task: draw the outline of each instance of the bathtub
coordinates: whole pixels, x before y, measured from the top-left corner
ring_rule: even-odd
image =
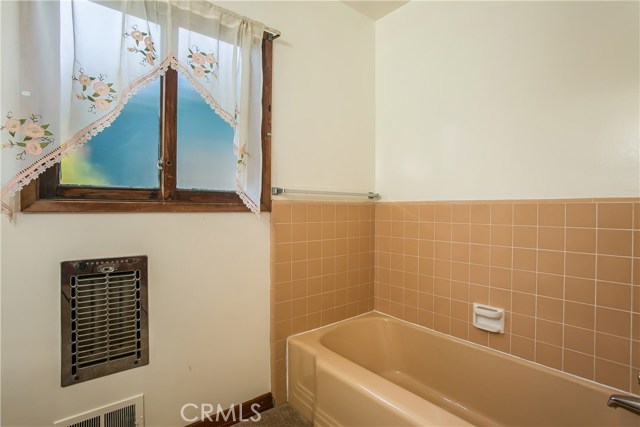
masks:
[[[615,390],[405,322],[373,312],[313,331],[290,337],[287,344],[288,401],[316,426],[454,426],[475,425],[538,426],[640,426],[640,417],[622,409],[607,407],[607,399]]]

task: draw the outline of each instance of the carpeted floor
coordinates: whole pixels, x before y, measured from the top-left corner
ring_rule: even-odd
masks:
[[[249,421],[244,421],[234,425],[236,426],[241,427],[312,427],[312,423],[307,420],[292,407],[288,404],[283,404],[261,413],[261,419],[255,422]]]

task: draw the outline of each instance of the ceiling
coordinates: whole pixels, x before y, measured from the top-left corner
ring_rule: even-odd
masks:
[[[387,15],[405,4],[409,3],[409,1],[397,0],[380,1],[358,0],[347,1],[343,0],[343,3],[374,20],[377,20]]]

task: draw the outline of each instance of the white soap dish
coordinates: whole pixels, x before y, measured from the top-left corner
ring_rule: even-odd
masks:
[[[504,329],[505,313],[503,308],[494,307],[475,303],[473,305],[473,323],[474,327],[490,332],[504,334]]]

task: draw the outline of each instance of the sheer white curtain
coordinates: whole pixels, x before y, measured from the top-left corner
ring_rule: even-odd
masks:
[[[5,116],[0,133],[2,140],[2,210],[9,215],[13,213],[11,197],[33,179],[109,125],[116,119],[130,97],[147,84],[165,73],[170,66],[187,78],[211,108],[234,128],[234,151],[237,157],[236,190],[249,209],[258,214],[261,194],[262,40],[264,25],[220,8],[204,0],[182,1],[177,0],[109,1],[72,0],[59,2],[45,1],[20,2],[17,6],[20,17],[11,37],[2,39],[2,112]],[[20,43],[18,49],[11,43]]]

